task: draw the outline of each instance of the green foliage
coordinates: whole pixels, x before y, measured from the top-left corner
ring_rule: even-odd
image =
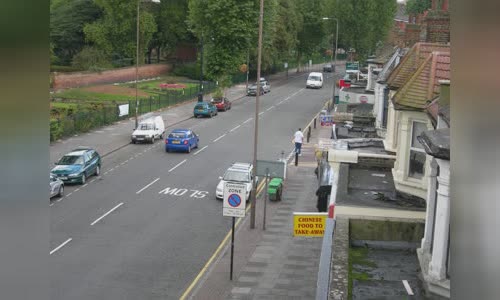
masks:
[[[322,17],[324,13],[322,9],[322,1],[318,0],[298,0],[298,8],[302,16],[303,23],[298,33],[298,60],[303,56],[308,56],[317,51],[322,40],[325,34],[324,30]]]
[[[216,88],[212,95],[213,98],[215,99],[222,98],[224,95],[224,89],[220,86]]]
[[[85,37],[83,32],[83,28],[85,24],[96,20],[100,17],[102,12],[100,8],[95,5],[92,0],[75,0],[69,1],[65,0],[51,1],[50,12],[50,32],[51,54],[51,62],[60,64],[69,65],[72,57],[82,49],[85,44]]]
[[[108,57],[105,53],[96,47],[85,46],[80,52],[73,57],[72,66],[77,69],[86,70],[97,71],[112,67]]]
[[[208,78],[216,80],[226,75],[236,73],[240,64],[246,61],[246,55],[256,28],[257,15],[258,11],[255,0],[189,0],[188,4],[189,8],[188,22],[190,29],[199,40],[203,39],[206,58],[206,73]]]
[[[118,95],[114,94],[108,94],[92,92],[79,88],[73,88],[75,89],[70,89],[59,92],[53,95],[54,98],[58,98],[70,100],[92,101],[101,102],[108,102],[115,101],[119,103],[125,102],[129,100],[134,100],[135,96]]]
[[[430,0],[409,0],[406,2],[405,13],[409,15],[417,15],[422,13],[431,8],[432,1]]]
[[[352,299],[352,291],[353,279],[362,281],[371,280],[371,275],[365,272],[361,272],[361,273],[353,271],[353,265],[358,265],[371,268],[375,268],[377,266],[374,262],[367,259],[369,249],[365,247],[350,247],[349,250],[348,275],[348,299]]]
[[[158,30],[155,34],[151,46],[158,46],[162,47],[164,53],[170,53],[175,49],[179,42],[187,41],[188,42],[192,42],[194,38],[189,30],[186,21],[188,14],[188,2],[185,0],[161,0],[159,12],[155,15],[155,19],[158,26]]]
[[[50,119],[50,141],[54,141],[57,140],[62,137],[63,133],[63,129],[60,122],[56,119]]]
[[[108,55],[112,54],[121,57],[135,57],[136,47],[136,33],[137,5],[137,1],[109,0],[94,0],[95,4],[103,10],[103,16],[95,22],[85,25],[84,30],[87,40],[94,44]],[[148,46],[157,28],[153,15],[147,11],[146,5],[141,5],[140,14],[140,34],[139,47],[140,51],[139,58],[139,62],[143,61],[145,50]]]
[[[181,76],[196,80],[200,78],[200,74],[199,65],[195,63],[188,63],[184,64],[179,64],[175,66],[172,72],[173,74],[177,76]]]

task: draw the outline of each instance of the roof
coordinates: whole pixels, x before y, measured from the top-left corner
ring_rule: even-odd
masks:
[[[424,148],[427,154],[440,159],[450,160],[450,128],[443,128],[441,129],[425,131],[419,136],[417,138]]]
[[[64,156],[80,156],[85,154],[85,152],[89,151],[87,150],[74,150],[69,153]]]
[[[393,101],[396,109],[411,109],[422,110],[426,108],[428,101],[439,95],[440,89],[440,80],[450,80],[450,53],[448,47],[447,52],[440,52],[434,51],[420,64],[418,68],[396,93],[391,100]]]
[[[425,107],[425,109],[428,115],[429,115],[434,126],[436,126],[438,117],[439,105],[438,106],[439,101],[439,97],[436,97],[436,98],[432,100],[432,102]]]
[[[414,74],[424,61],[428,59],[429,55],[430,54],[435,51],[450,52],[450,46],[448,45],[437,43],[429,43],[419,42],[414,45],[404,57],[400,63],[390,74],[387,79],[387,83],[390,89],[398,89],[402,87],[410,77]]]
[[[404,49],[398,48],[392,55],[390,59],[385,63],[383,68],[382,69],[379,73],[377,78],[377,82],[384,83],[387,78],[387,77],[393,69],[397,66],[396,63],[397,59],[396,58],[402,54],[403,50]]]
[[[384,45],[383,47],[379,48],[376,54],[376,57],[367,59],[367,63],[384,64],[391,59],[394,54],[394,53],[398,51],[398,48],[391,45]]]
[[[175,129],[171,131],[174,132],[180,132],[185,133],[191,131],[190,129]]]
[[[448,126],[452,125],[450,123],[450,106],[448,105],[441,105],[439,108],[439,113],[438,111],[439,116],[441,116],[448,125]]]

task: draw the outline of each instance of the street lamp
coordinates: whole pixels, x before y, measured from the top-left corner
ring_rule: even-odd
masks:
[[[145,0],[137,0],[137,7],[136,28],[136,54],[135,83],[135,96],[136,100],[135,111],[135,128],[139,127],[138,126],[138,109],[139,105],[138,96],[138,79],[139,57],[139,46],[140,24],[140,5],[141,1],[148,2]],[[151,2],[160,3],[160,0],[150,0]]]
[[[335,70],[337,61],[337,55],[338,37],[338,31],[339,27],[338,23],[338,19],[334,17],[324,17],[321,19],[326,20],[335,20],[336,22],[336,31],[335,44],[334,61],[333,66],[333,70]],[[332,102],[335,103],[335,90],[336,88],[335,83],[335,79],[333,75],[332,76],[333,83],[332,94]]]

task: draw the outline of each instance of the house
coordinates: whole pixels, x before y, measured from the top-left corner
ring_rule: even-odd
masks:
[[[427,178],[430,167],[422,145],[418,142],[417,137],[424,131],[432,129],[432,124],[425,111],[428,102],[437,96],[439,92],[439,80],[450,80],[450,49],[449,45],[434,43],[416,43],[410,50],[397,67],[392,71],[387,80],[387,85],[389,89],[389,101],[387,117],[387,129],[384,144],[385,150],[396,154],[396,160],[392,171],[396,188],[399,193],[412,197],[416,197],[417,201],[423,201],[427,194]]]
[[[422,132],[417,138],[426,152],[430,167],[428,179],[428,189],[426,199],[427,204],[425,230],[421,245],[417,253],[426,289],[431,292],[450,299],[450,198],[450,81],[444,80],[440,81],[441,87],[440,96],[435,99],[426,109],[432,121],[434,129]]]

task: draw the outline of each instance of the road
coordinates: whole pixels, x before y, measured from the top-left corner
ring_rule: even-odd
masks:
[[[51,299],[178,299],[217,248],[230,228],[231,218],[222,217],[222,202],[215,199],[215,189],[218,179],[232,162],[241,161],[252,162],[255,106],[255,97],[247,97],[233,103],[232,109],[211,119],[190,119],[178,124],[177,128],[192,128],[200,137],[200,147],[190,153],[166,153],[162,141],[151,144],[131,144],[103,158],[101,177],[91,177],[86,185],[67,186],[64,198],[51,200],[51,238],[50,242],[51,284]],[[305,89],[306,74],[272,89],[271,93],[261,97],[260,106],[258,159],[273,160],[279,158],[282,150],[287,154],[293,149],[292,136],[297,128],[305,126],[331,96],[331,80],[326,79],[324,89],[316,90]]]

